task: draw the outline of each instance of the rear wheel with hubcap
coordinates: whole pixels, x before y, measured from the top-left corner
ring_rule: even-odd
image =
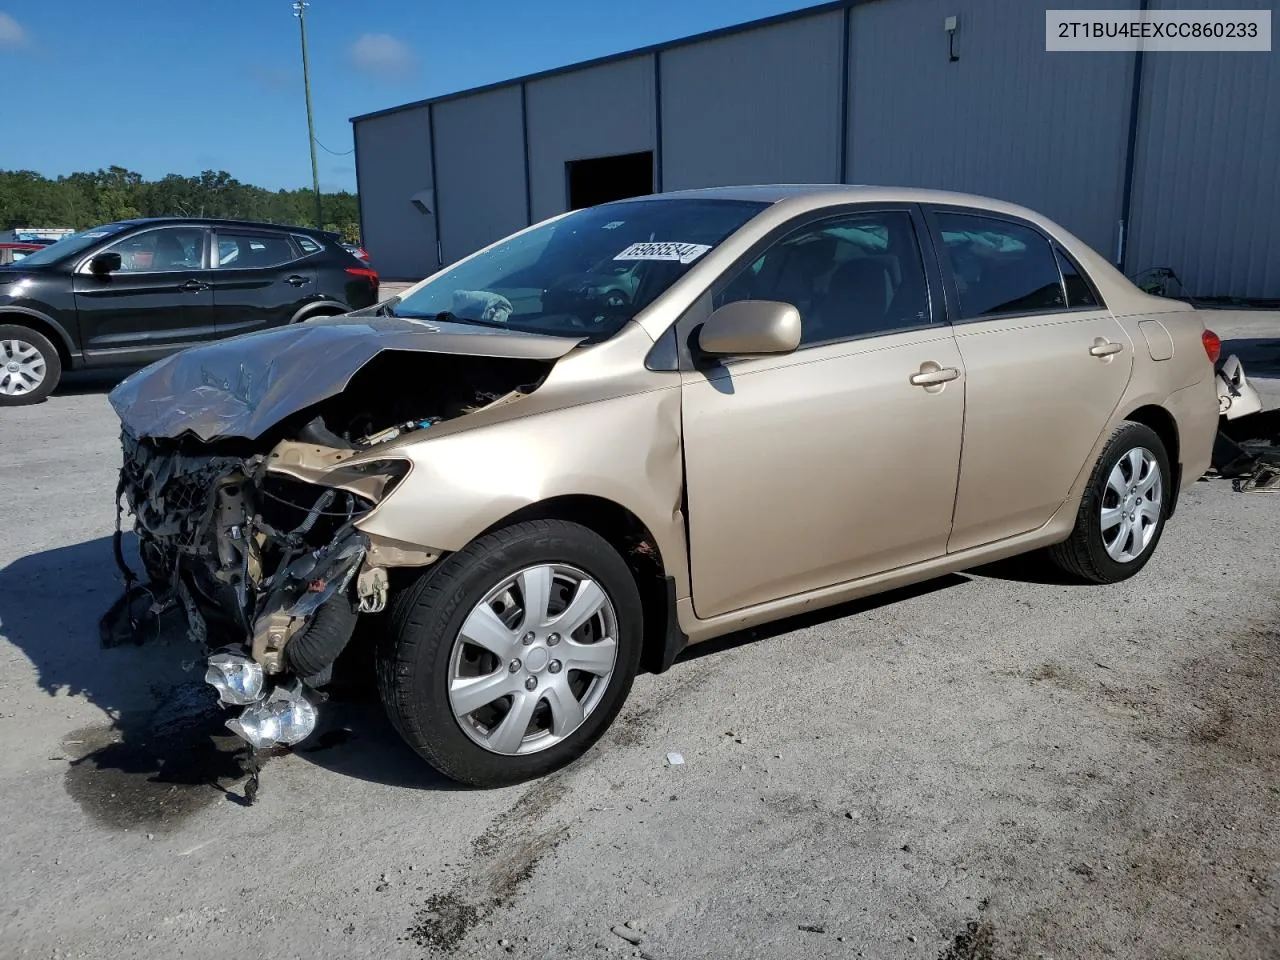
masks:
[[[622,558],[607,542],[585,527],[562,521],[531,521],[491,533],[449,557],[401,594],[392,611],[393,631],[379,659],[381,693],[393,722],[412,747],[448,777],[477,786],[501,786],[546,774],[573,761],[594,743],[620,710],[638,667],[642,638],[641,605],[634,579]]]
[[[1149,560],[1162,533],[1167,514],[1171,471],[1165,446],[1156,432],[1145,425],[1125,420],[1115,430],[1105,446],[1084,493],[1071,537],[1048,552],[1052,560],[1062,569],[1085,580],[1100,583],[1114,583],[1135,575]]]
[[[22,326],[3,324],[0,328],[0,406],[14,406],[38,403],[47,397],[57,385],[61,374],[61,364],[56,348],[45,336],[34,330]]]

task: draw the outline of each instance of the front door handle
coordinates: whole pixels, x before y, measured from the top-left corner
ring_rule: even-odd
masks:
[[[187,292],[195,292],[209,289],[209,284],[193,279],[191,279],[179,285],[178,289]]]
[[[930,361],[922,364],[919,372],[910,376],[910,384],[926,387],[938,385],[957,379],[960,375],[959,369],[952,367],[942,367],[934,362]]]
[[[297,275],[292,275],[287,277],[285,282],[296,287],[300,287],[308,282],[308,278]]]
[[[1103,358],[1117,353],[1123,350],[1123,346],[1121,343],[1109,341],[1100,337],[1095,339],[1094,343],[1089,352],[1093,357]]]

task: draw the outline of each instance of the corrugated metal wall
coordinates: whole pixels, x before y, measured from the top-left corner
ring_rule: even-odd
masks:
[[[565,161],[653,149],[662,189],[763,182],[834,182],[849,182],[938,187],[973,192],[1022,203],[1055,218],[1108,257],[1116,256],[1124,189],[1135,54],[1045,53],[1044,7],[1018,0],[868,0],[844,10],[819,13],[434,103],[437,205],[444,260],[449,262],[566,205]],[[1128,228],[1126,269],[1172,266],[1192,293],[1280,297],[1280,259],[1270,238],[1280,217],[1280,63],[1274,53],[1167,53],[1145,55]],[[430,185],[431,159],[425,106],[357,121],[357,166],[367,244],[380,269],[390,275],[434,268],[436,224],[410,207],[408,196]],[[952,14],[960,18],[952,62],[943,23]],[[1053,8],[1094,9],[1097,0],[1054,0]],[[1195,10],[1205,0],[1155,0],[1154,5]],[[1232,0],[1232,8],[1267,8],[1268,0]],[[1137,9],[1139,0],[1112,0],[1111,8]],[[847,90],[842,90],[845,45],[849,52]]]
[[[453,261],[526,225],[526,191],[521,87],[517,85],[434,104],[434,119],[437,196],[444,263]]]
[[[1132,57],[1121,53],[1045,53],[1045,5],[1015,0],[889,0],[852,8],[848,182],[932,187],[973,192],[1027,205],[1057,220],[1107,256],[1114,255],[1127,139]],[[953,14],[960,19],[954,42],[958,60],[951,63],[944,20]],[[1054,0],[1053,8],[1099,8],[1095,0]],[[1137,7],[1133,0],[1111,0],[1109,8]]]
[[[1148,53],[1143,58],[1143,93],[1139,118],[1128,268],[1132,271],[1158,266],[1172,267],[1192,294],[1280,297],[1280,243],[1276,242],[1280,208],[1280,57],[1274,52]],[[1203,0],[1188,3],[1164,1],[1153,5],[1165,9],[1205,9]],[[1267,9],[1272,5],[1255,0],[1231,0],[1230,9]]]
[[[359,122],[354,127],[358,184],[364,244],[376,268],[387,278],[410,278],[422,276],[436,268],[436,225],[434,216],[424,216],[410,201],[414,194],[431,188],[430,131],[427,106]]]
[[[843,13],[827,13],[666,51],[660,54],[662,110],[662,186],[667,190],[713,185],[782,182],[838,182],[840,150],[841,25]]]
[[[526,93],[529,133],[529,157],[533,220],[537,221],[567,210],[566,161],[655,149],[655,109],[653,56],[642,56],[528,83]]]

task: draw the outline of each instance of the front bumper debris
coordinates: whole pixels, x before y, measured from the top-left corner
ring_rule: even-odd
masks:
[[[123,460],[116,496],[115,558],[125,580],[125,593],[99,624],[104,647],[160,636],[159,619],[171,610],[184,616],[188,635],[208,656],[206,676],[232,714],[227,724],[258,751],[298,742],[314,728],[316,708],[360,617],[386,609],[392,585],[389,569],[430,566],[440,554],[423,546],[363,532],[362,523],[410,473],[413,459],[404,449],[439,433],[436,425],[500,404],[516,403],[540,386],[556,362],[581,339],[547,337],[467,324],[416,321],[367,311],[224,340],[182,351],[126,378],[108,398],[121,419]],[[125,553],[125,513],[130,513],[142,569],[135,572]]]
[[[232,452],[139,439],[126,430],[121,434],[124,456],[117,496],[116,558],[126,580],[126,595],[102,620],[104,645],[143,641],[155,633],[152,621],[169,608],[183,610],[189,638],[208,652],[206,679],[218,690],[221,702],[233,713],[226,724],[256,751],[298,743],[315,729],[321,687],[330,679],[334,662],[349,642],[359,613],[382,611],[388,599],[388,575],[372,539],[354,526],[397,481],[397,474],[363,475],[337,470],[332,486],[293,476],[299,462],[318,464],[313,473],[317,481],[332,458],[313,444],[308,456],[279,456],[280,443],[270,453],[241,456]],[[143,570],[140,575],[124,560],[122,519],[126,510],[133,516]],[[435,555],[378,544],[397,558],[430,563]]]

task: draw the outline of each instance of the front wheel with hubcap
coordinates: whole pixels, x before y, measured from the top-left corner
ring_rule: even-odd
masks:
[[[14,406],[38,403],[46,398],[57,385],[61,374],[61,364],[56,348],[45,336],[34,330],[18,325],[0,324],[0,406]]]
[[[641,602],[632,574],[618,552],[592,531],[567,521],[523,522],[487,535],[447,558],[401,594],[392,610],[393,636],[386,639],[378,666],[382,697],[395,726],[413,748],[446,776],[476,786],[504,785],[543,775],[572,762],[594,743],[620,710],[639,665],[642,633]]]
[[[1085,580],[1100,583],[1115,583],[1133,576],[1148,562],[1162,533],[1168,511],[1171,471],[1166,447],[1154,430],[1141,423],[1126,421],[1117,426],[1099,458],[1081,502],[1076,522],[1070,538],[1048,551],[1051,558],[1062,569]]]

